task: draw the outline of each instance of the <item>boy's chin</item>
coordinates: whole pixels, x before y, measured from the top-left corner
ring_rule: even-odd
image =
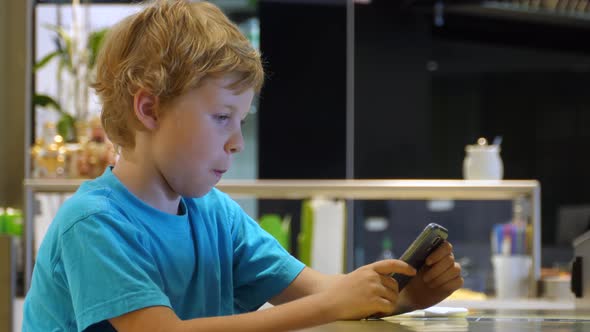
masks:
[[[204,196],[210,192],[213,187],[214,186],[207,186],[209,187],[196,188],[192,188],[192,190],[188,190],[181,192],[179,192],[179,195],[184,196],[182,197],[198,198]]]

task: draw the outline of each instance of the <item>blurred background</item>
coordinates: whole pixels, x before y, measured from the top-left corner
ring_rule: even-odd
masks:
[[[572,240],[590,229],[590,102],[587,91],[590,81],[590,44],[584,40],[590,30],[590,4],[583,0],[492,1],[460,0],[214,0],[263,54],[267,78],[261,94],[254,102],[244,129],[246,149],[237,159],[225,180],[310,179],[464,179],[465,148],[483,137],[499,144],[504,180],[536,180],[540,183],[542,267],[566,267],[573,256]],[[26,291],[26,261],[34,262],[34,251],[26,255],[26,244],[36,249],[57,208],[69,194],[63,188],[68,179],[93,178],[116,158],[96,119],[101,109],[92,90],[87,87],[93,76],[94,56],[107,29],[122,18],[138,11],[143,5],[129,1],[3,0],[0,15],[0,203],[4,224],[2,231],[15,240],[16,297],[23,297]],[[397,258],[427,223],[433,221],[447,227],[458,257],[466,268],[466,288],[483,293],[491,293],[490,233],[496,224],[511,223],[517,217],[531,223],[530,202],[511,200],[391,200],[356,200],[347,202],[346,254],[344,268],[348,271],[390,254]],[[303,200],[241,198],[240,203],[256,221],[271,214],[290,219],[287,244],[294,256],[299,253]],[[31,220],[31,238],[25,237],[27,220]],[[26,180],[40,180],[24,187]]]

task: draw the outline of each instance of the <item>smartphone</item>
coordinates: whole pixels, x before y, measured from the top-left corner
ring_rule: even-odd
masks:
[[[419,236],[413,242],[399,259],[414,267],[418,272],[425,263],[427,257],[443,243],[448,238],[448,232],[446,228],[435,223],[429,223]],[[399,291],[403,289],[411,279],[413,277],[395,273],[391,276],[398,281]]]

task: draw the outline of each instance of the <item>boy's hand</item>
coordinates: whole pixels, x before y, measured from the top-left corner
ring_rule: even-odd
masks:
[[[459,264],[455,262],[451,244],[446,241],[426,259],[426,264],[401,292],[400,301],[402,306],[409,310],[414,310],[427,308],[438,303],[450,295],[464,284],[461,275],[461,268]]]
[[[403,261],[390,259],[379,261],[369,265],[364,266],[350,273],[343,276],[323,292],[324,298],[329,304],[330,310],[336,320],[345,320],[366,318],[372,315],[390,315],[396,310],[398,301],[398,285],[396,280],[389,276],[393,273],[399,273],[411,276],[416,274],[415,269]]]

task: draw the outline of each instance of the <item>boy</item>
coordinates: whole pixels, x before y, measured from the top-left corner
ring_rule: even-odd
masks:
[[[400,294],[395,280],[387,275],[396,272],[414,276],[417,272],[400,260],[385,260],[371,264],[345,275],[324,275],[306,267],[286,252],[227,196],[213,188],[230,166],[232,155],[244,149],[241,126],[254,96],[262,88],[263,72],[259,56],[240,32],[217,8],[210,4],[159,0],[115,26],[107,37],[99,58],[95,88],[103,103],[102,124],[111,141],[118,147],[120,157],[115,166],[107,168],[101,177],[85,183],[60,209],[40,248],[24,310],[24,331],[278,331],[298,329],[342,319],[357,319],[374,315],[386,315],[432,306],[463,285],[459,266],[454,261],[450,244],[446,243],[427,259],[428,268],[422,270]],[[255,311],[267,301],[276,306],[265,310]]]

